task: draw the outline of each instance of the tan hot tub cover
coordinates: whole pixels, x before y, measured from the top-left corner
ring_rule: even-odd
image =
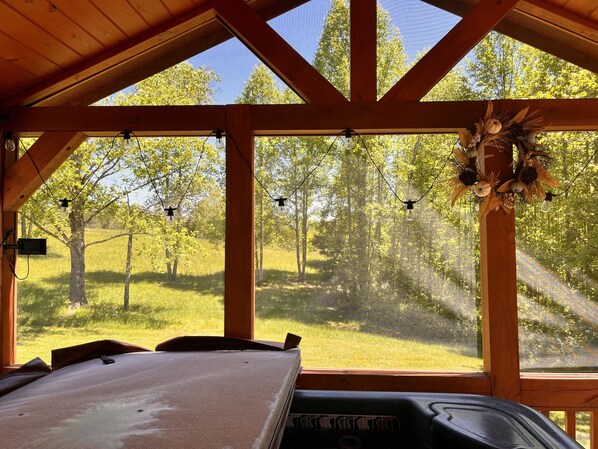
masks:
[[[227,350],[204,352],[136,352],[109,356],[115,362],[107,364],[97,358],[61,368],[36,381],[0,397],[0,448],[5,449],[107,449],[134,448],[145,449],[276,448],[278,444],[300,367],[300,352],[297,348],[285,351]]]

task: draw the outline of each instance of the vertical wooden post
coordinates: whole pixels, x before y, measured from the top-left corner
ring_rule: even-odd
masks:
[[[576,437],[576,413],[575,411],[567,410],[565,413],[565,427],[566,431],[571,437],[575,439]]]
[[[15,280],[6,257],[2,254],[2,258],[0,264],[0,325],[0,368],[15,363],[16,353],[16,289]],[[17,222],[17,212],[6,212],[4,209],[4,202],[2,199],[2,221],[0,231],[0,239],[4,239],[10,230],[14,230],[14,236],[16,242]],[[1,143],[0,147],[2,164],[2,190],[4,193],[4,176],[10,167],[16,163],[18,156],[18,149],[12,152],[7,152],[4,148],[4,140],[0,139]],[[15,252],[15,265],[16,263],[16,250]]]
[[[252,339],[254,335],[255,297],[254,290],[255,286],[254,247],[255,234],[254,229],[254,180],[253,176],[254,158],[253,133],[251,125],[251,105],[232,105],[227,107],[226,118],[226,218],[225,253],[224,306],[225,319],[224,330],[225,336]]]
[[[480,220],[480,259],[482,295],[483,350],[484,368],[491,378],[493,396],[519,401],[521,397],[518,331],[517,288],[515,233],[515,214],[500,209],[491,212]],[[512,171],[512,150],[509,144],[503,148],[493,147],[486,147],[485,173],[495,172],[501,180],[507,178]]]
[[[590,449],[598,449],[598,411],[592,410],[590,413]]]
[[[363,101],[376,102],[377,96],[377,0],[352,0],[350,6],[350,31],[351,37],[350,41],[351,57],[350,61],[351,67],[351,81],[350,96],[352,102]]]

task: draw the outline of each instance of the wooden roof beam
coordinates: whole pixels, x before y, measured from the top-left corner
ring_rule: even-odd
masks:
[[[349,126],[363,133],[379,134],[421,132],[426,133],[455,132],[472,124],[485,114],[487,101],[407,102],[371,102],[312,104],[268,105],[252,105],[252,128],[257,135],[332,135]],[[46,131],[65,132],[83,132],[90,136],[112,136],[126,128],[131,129],[139,136],[174,135],[205,135],[217,128],[225,129],[225,113],[231,106],[129,106],[125,107],[72,107],[14,108],[7,111],[8,118],[5,127],[21,136],[36,135]],[[493,100],[495,110],[515,113],[526,107],[537,111],[543,117],[548,131],[598,131],[598,99],[539,99],[535,100]]]
[[[346,102],[345,97],[308,62],[276,32],[251,8],[242,0],[226,0],[218,4],[215,8],[218,19],[279,77],[307,103],[318,102]]]
[[[519,4],[496,26],[495,30],[529,45],[593,72],[598,73],[598,25],[594,22],[548,3],[543,0],[521,0]],[[464,17],[474,6],[477,0],[421,0],[439,8]]]
[[[350,81],[351,101],[377,101],[377,0],[361,0],[359,1],[351,1],[350,8],[350,41],[351,51],[350,66],[351,74]]]
[[[463,18],[455,27],[430,50],[382,97],[380,101],[391,101],[408,100],[419,101],[430,90],[487,34],[516,6],[519,0],[481,0],[468,15]]]
[[[43,181],[49,178],[60,166],[79,146],[87,138],[83,133],[75,132],[45,132],[32,146],[28,151],[28,155],[24,155],[13,165],[7,171],[4,178],[3,205],[3,212],[16,211],[43,185]]]

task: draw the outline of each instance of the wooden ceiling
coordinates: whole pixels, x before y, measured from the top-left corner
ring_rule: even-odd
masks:
[[[227,2],[221,0],[0,0],[0,101],[2,106],[31,105],[47,106],[88,104],[222,42],[232,36],[214,14],[214,8]],[[515,9],[498,25],[497,30],[588,69],[598,73],[598,0],[521,0]],[[262,17],[269,19],[298,6],[307,0],[248,0],[248,4]],[[479,0],[423,0],[428,3],[462,16],[469,12]]]

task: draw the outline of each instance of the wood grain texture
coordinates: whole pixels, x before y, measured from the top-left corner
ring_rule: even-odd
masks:
[[[367,391],[441,392],[446,393],[459,393],[491,395],[490,378],[484,373],[418,372],[380,370],[341,370],[303,369],[296,386],[300,389],[321,389]]]
[[[251,126],[251,105],[234,105],[227,109],[225,134],[226,142],[226,215],[225,238],[224,311],[224,336],[252,339],[254,335],[255,301],[254,245],[255,240],[254,223],[254,180],[253,176],[254,142]]]
[[[305,104],[283,105],[252,105],[252,127],[256,135],[334,135],[348,126],[362,133],[376,133],[380,134],[418,132],[455,132],[470,125],[483,116],[487,103],[482,101],[449,101],[445,102],[364,102],[309,105]],[[20,135],[38,135],[45,131],[80,131],[92,136],[111,136],[128,127],[140,135],[202,135],[223,125],[225,112],[230,106],[205,106],[59,107],[29,108],[12,108],[5,111],[9,118],[5,126]],[[543,117],[547,131],[573,131],[598,130],[598,99],[582,100],[493,100],[496,111],[515,113],[528,106]]]
[[[377,95],[377,26],[377,0],[362,0],[350,2],[350,48],[351,52],[350,65],[351,74],[350,81],[351,102],[364,101],[377,101]]]
[[[15,363],[16,355],[16,282],[7,259],[10,256],[14,256],[15,265],[16,267],[16,250],[8,250],[1,259],[0,266],[0,366],[10,365]],[[16,243],[17,237],[17,213],[12,211],[8,212],[4,211],[4,203],[3,206],[2,219],[0,233],[2,239],[5,240],[8,234],[11,230],[15,232],[8,241],[11,243]],[[4,142],[1,138],[2,148],[2,175],[3,175],[15,165],[18,155],[18,151],[8,152],[4,150]],[[4,176],[2,176],[2,184],[5,185]]]
[[[595,410],[590,413],[590,449],[598,449],[598,410]]]
[[[571,410],[569,410],[565,412],[565,429],[568,434],[573,438],[575,439],[576,437],[576,412]]]
[[[480,219],[480,277],[482,301],[482,330],[484,371],[490,374],[492,385],[492,395],[515,401],[521,401],[518,329],[517,287],[516,247],[515,242],[515,214],[506,212],[501,208],[486,215]],[[501,180],[507,180],[512,171],[512,149],[510,144],[503,147],[486,146],[485,174],[495,173]]]
[[[521,373],[521,380],[522,402],[532,407],[550,410],[566,410],[585,411],[598,409],[598,374],[553,374],[549,373],[543,374]]]
[[[44,70],[36,65],[27,66],[26,61],[16,65],[31,71],[38,79],[27,84],[28,88],[15,95],[3,97],[2,107],[21,105],[33,106],[87,105],[189,58],[230,38],[231,34],[214,19],[213,7],[221,0],[201,0],[196,7],[189,3],[191,9],[173,19],[153,27],[147,25],[144,31],[129,37],[110,21],[101,13],[110,5],[116,9],[121,4],[101,3],[96,6],[86,0],[79,0],[61,13],[77,16],[77,12],[88,10],[93,18],[89,32],[95,36],[104,34],[111,43],[108,50],[86,59],[54,76],[49,76],[56,72],[54,65]],[[280,3],[275,0],[254,0],[249,3],[265,21],[305,2],[305,0],[290,0]],[[0,44],[0,59],[4,47]]]
[[[47,180],[51,175],[78,147],[86,138],[85,134],[76,132],[49,132],[40,137],[29,150],[27,154],[23,155],[16,163],[6,170],[4,175],[3,194],[3,212],[17,211],[43,184],[42,178]],[[38,168],[42,177],[37,173]],[[33,158],[35,165],[31,162]]]
[[[481,0],[456,26],[431,49],[381,98],[381,101],[419,100],[441,80],[464,56],[512,10],[519,0]]]
[[[591,13],[587,21],[581,16],[574,14],[561,6],[554,0],[522,0],[519,6],[514,8],[509,15],[496,25],[495,30],[506,35],[593,72],[598,73],[598,42],[589,39],[584,35],[587,29],[594,29],[597,25],[598,11],[593,10],[592,0],[588,0],[587,10]],[[428,3],[458,15],[464,16],[476,5],[476,0],[422,0]],[[548,11],[557,7],[557,21],[547,21],[530,13],[530,8],[538,8],[539,6],[544,10],[543,15]],[[563,22],[558,19],[561,15],[566,18],[571,19]]]
[[[318,102],[346,102],[344,96],[278,34],[250,7],[242,0],[224,0],[214,7],[219,20],[257,56],[265,64],[305,101],[309,103]]]

